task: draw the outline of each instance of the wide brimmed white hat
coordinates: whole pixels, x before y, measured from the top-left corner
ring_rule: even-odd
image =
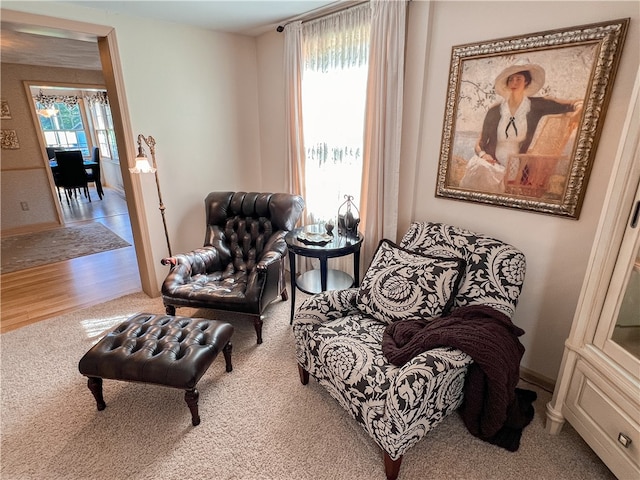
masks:
[[[494,86],[496,92],[504,98],[508,98],[510,94],[510,90],[507,86],[507,80],[509,76],[522,71],[528,71],[531,76],[531,83],[525,88],[524,93],[526,96],[530,96],[536,93],[544,86],[545,78],[545,71],[540,65],[528,63],[517,63],[504,69],[496,78]]]

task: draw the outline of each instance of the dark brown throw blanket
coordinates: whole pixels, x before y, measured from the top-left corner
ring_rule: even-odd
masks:
[[[454,310],[450,315],[431,320],[398,321],[385,329],[382,345],[383,353],[391,363],[400,366],[418,354],[433,348],[444,346],[458,348],[473,358],[474,363],[469,367],[464,386],[464,401],[459,410],[467,429],[475,436],[511,451],[516,451],[519,447],[522,431],[534,416],[533,402],[537,396],[535,392],[517,388],[520,362],[525,349],[517,338],[525,333],[504,314],[488,306],[466,306]]]

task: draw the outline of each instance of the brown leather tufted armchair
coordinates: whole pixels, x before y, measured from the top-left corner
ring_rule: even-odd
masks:
[[[262,314],[265,308],[280,295],[285,302],[288,298],[284,274],[284,269],[287,247],[284,238],[287,232],[294,228],[305,206],[304,200],[300,196],[281,193],[212,192],[205,198],[206,218],[206,232],[204,246],[190,252],[163,259],[162,264],[172,266],[162,286],[162,296],[167,315],[175,315],[176,307],[183,306],[214,309],[246,313],[253,317],[258,344],[262,343]]]

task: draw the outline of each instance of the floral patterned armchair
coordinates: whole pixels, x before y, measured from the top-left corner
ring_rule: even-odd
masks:
[[[488,306],[512,318],[524,279],[526,258],[519,250],[501,241],[446,224],[417,222],[412,224],[398,247],[383,239],[359,288],[323,292],[310,297],[296,310],[293,325],[301,383],[306,384],[311,374],[352,415],[383,450],[385,470],[388,480],[397,478],[403,454],[440,422],[462,404],[465,375],[473,360],[469,355],[453,347],[439,347],[419,354],[401,367],[395,366],[384,356],[381,345],[385,328],[393,322],[416,317],[431,318],[445,315],[450,309],[470,305]]]

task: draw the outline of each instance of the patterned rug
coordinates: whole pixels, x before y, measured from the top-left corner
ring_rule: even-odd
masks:
[[[58,262],[102,252],[126,247],[131,245],[99,222],[28,234],[7,237],[0,240],[1,245],[0,258],[1,266],[0,270],[2,274],[24,269]]]

